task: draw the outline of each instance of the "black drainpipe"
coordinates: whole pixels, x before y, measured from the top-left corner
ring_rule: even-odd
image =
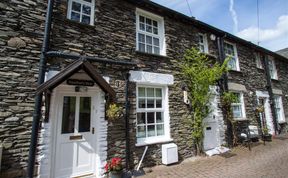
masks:
[[[27,177],[29,178],[33,178],[35,161],[38,136],[39,127],[41,115],[41,110],[42,98],[43,94],[41,93],[42,94],[37,94],[35,97],[35,107],[33,115],[33,122],[32,127],[31,140],[29,152],[29,156],[27,172]],[[44,81],[46,66],[46,58],[45,54],[48,50],[50,38],[51,23],[53,10],[54,0],[48,0],[47,10],[46,15],[45,25],[43,41],[41,52],[39,65],[39,69],[37,85],[41,85]]]
[[[129,118],[130,108],[129,93],[129,81],[130,73],[127,73],[126,77],[126,81],[125,98],[125,129],[126,145],[126,158],[125,163],[126,161],[126,168],[128,172],[130,169],[130,144],[129,125]]]
[[[232,147],[233,145],[233,135],[232,126],[231,122],[227,119],[226,113],[227,111],[223,109],[222,108],[223,116],[227,122],[227,131],[226,136],[229,147]],[[224,37],[226,36],[225,34],[222,36],[217,38],[217,43],[219,56],[219,60],[222,65],[225,60],[226,56],[225,57],[224,46]],[[228,86],[228,78],[227,73],[226,73],[222,75],[221,80],[221,94],[222,94],[229,91]]]
[[[264,60],[264,64],[266,77],[267,83],[267,88],[269,95],[269,100],[272,113],[273,121],[275,132],[276,135],[278,131],[278,126],[276,110],[274,96],[272,87],[271,76],[269,70],[270,72],[269,68],[268,57],[266,54],[263,58]]]

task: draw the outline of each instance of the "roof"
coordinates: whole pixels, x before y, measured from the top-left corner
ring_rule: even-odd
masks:
[[[49,80],[39,86],[36,90],[36,94],[38,94],[48,90],[52,90],[60,84],[66,80],[81,69],[85,71],[102,90],[110,95],[112,99],[116,97],[116,94],[114,90],[106,81],[101,75],[97,73],[91,63],[84,59],[80,59],[75,61],[69,65],[63,70],[61,71]]]
[[[285,49],[282,49],[278,51],[275,52],[287,58],[288,60],[288,48],[283,48]]]
[[[210,25],[198,20],[194,17],[190,17],[188,16],[168,8],[153,2],[149,0],[125,0],[131,3],[135,4],[140,7],[152,8],[156,10],[163,15],[164,13],[168,15],[175,17],[173,18],[178,18],[192,22],[194,25],[207,29],[207,30],[212,32],[216,35],[237,41],[254,49],[260,51],[258,52],[263,52],[286,61],[288,59],[284,57],[283,56],[276,53],[267,49],[257,45],[251,42],[238,37],[222,30]]]

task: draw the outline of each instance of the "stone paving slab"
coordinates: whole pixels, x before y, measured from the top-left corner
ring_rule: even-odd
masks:
[[[273,142],[266,142],[265,146],[262,142],[257,143],[253,143],[252,150],[250,151],[245,147],[240,146],[231,150],[232,151],[226,154],[209,157],[200,157],[186,160],[179,164],[170,166],[157,166],[152,168],[152,172],[140,177],[141,178],[211,178],[279,178],[288,178],[288,135],[283,135],[273,139]]]

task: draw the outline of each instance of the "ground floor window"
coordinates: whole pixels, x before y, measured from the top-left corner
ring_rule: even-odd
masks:
[[[277,118],[278,122],[285,122],[284,113],[283,109],[282,100],[281,96],[277,96],[277,95],[274,97],[275,101],[275,106]]]
[[[232,102],[231,107],[233,113],[233,117],[234,119],[238,119],[245,118],[246,117],[245,112],[244,104],[243,93],[233,92],[234,96],[235,95],[237,99],[233,104]]]
[[[168,137],[169,133],[167,133],[167,127],[169,127],[169,121],[167,117],[168,115],[168,110],[167,108],[168,102],[166,98],[167,94],[167,87],[148,86],[140,85],[137,88],[137,103],[136,110],[137,114],[136,119],[137,143],[141,142],[152,141],[158,138]]]

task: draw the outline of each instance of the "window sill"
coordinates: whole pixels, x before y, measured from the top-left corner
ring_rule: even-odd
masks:
[[[279,124],[287,124],[287,122],[285,121],[278,121]]]
[[[235,121],[248,121],[250,119],[246,118],[234,118]]]
[[[149,139],[149,140],[147,139],[146,141],[142,141],[134,145],[137,147],[146,146],[156,144],[160,144],[170,142],[174,140],[170,138],[163,138],[165,139],[161,138],[156,138],[154,139]]]
[[[276,79],[272,78],[271,79],[272,81],[279,82],[279,79],[277,77]]]
[[[159,57],[164,58],[168,58],[168,56],[166,55],[161,55],[150,53],[148,53],[136,50],[136,52],[135,50],[136,54],[144,55],[149,56]]]

